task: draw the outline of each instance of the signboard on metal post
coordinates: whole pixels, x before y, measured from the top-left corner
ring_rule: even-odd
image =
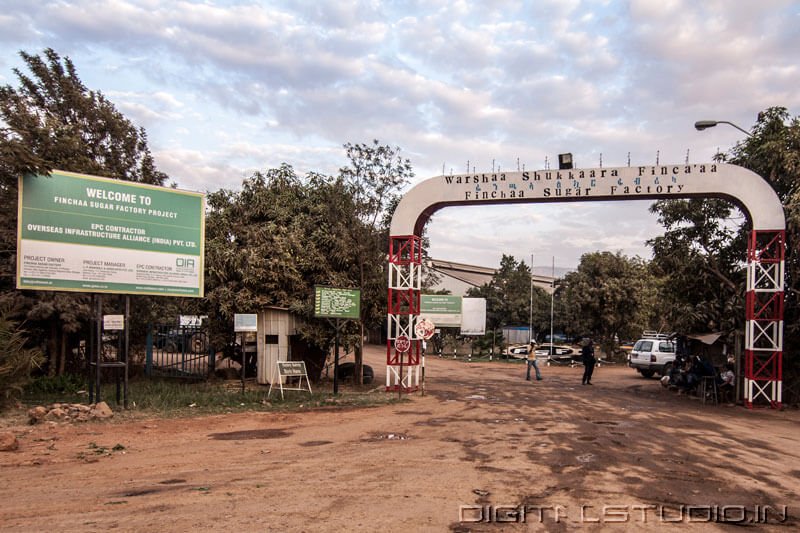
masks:
[[[461,333],[463,335],[476,335],[480,336],[485,334],[486,316],[486,300],[483,298],[463,298]]]
[[[234,332],[257,332],[257,314],[234,314]]]
[[[335,330],[334,355],[334,369],[333,390],[334,394],[338,394],[339,354],[339,336],[342,325],[353,319],[360,320],[360,289],[350,288],[339,288],[317,285],[315,289],[314,300],[314,316],[320,318],[334,319],[333,323]]]
[[[337,288],[317,285],[315,286],[314,305],[314,317],[356,319],[360,319],[360,289],[342,288]]]
[[[108,331],[120,331],[125,329],[124,324],[124,315],[103,315],[103,330]]]
[[[50,176],[27,175],[19,180],[17,248],[17,288],[26,289],[127,294],[142,294],[203,297],[204,226],[205,194],[55,170]]]
[[[399,352],[402,353],[408,352],[411,346],[410,340],[405,336],[401,336],[394,340],[395,349]]]
[[[435,329],[434,323],[424,318],[421,318],[417,323],[414,328],[416,336],[424,340],[426,340],[432,337],[434,333]]]

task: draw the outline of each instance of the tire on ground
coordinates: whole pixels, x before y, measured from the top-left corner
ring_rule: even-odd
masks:
[[[355,373],[355,363],[351,362],[347,362],[345,363],[341,363],[338,368],[337,379],[344,379],[353,378]],[[371,366],[362,363],[363,384],[371,384],[374,378],[374,372]]]
[[[191,335],[189,342],[189,349],[191,353],[197,354],[204,353],[208,345],[208,339],[207,335],[203,332],[199,332]]]

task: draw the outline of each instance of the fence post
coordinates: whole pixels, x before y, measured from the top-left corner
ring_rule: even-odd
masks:
[[[151,322],[148,325],[146,341],[146,369],[145,369],[147,377],[152,377],[153,351],[153,326]]]

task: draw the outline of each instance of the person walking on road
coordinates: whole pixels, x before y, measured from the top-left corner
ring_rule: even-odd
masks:
[[[591,385],[591,379],[596,362],[594,351],[592,344],[591,339],[586,339],[581,352],[582,361],[585,368],[582,380],[582,384],[587,385]]]
[[[527,358],[527,367],[526,380],[531,380],[530,374],[531,366],[533,366],[535,370],[536,380],[542,380],[538,366],[536,360],[535,349],[536,343],[532,341],[528,349]]]

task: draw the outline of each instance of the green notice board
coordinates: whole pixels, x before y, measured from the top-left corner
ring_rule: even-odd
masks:
[[[434,323],[436,327],[461,327],[462,305],[462,297],[451,295],[440,295],[422,294],[420,297],[420,317],[425,318]]]
[[[324,286],[315,286],[314,307],[314,317],[321,317],[355,319],[360,319],[360,289],[340,288],[336,288]]]
[[[50,176],[27,175],[19,180],[17,251],[17,287],[21,289],[165,295],[203,297],[204,233],[205,195],[198,193],[54,170]]]

